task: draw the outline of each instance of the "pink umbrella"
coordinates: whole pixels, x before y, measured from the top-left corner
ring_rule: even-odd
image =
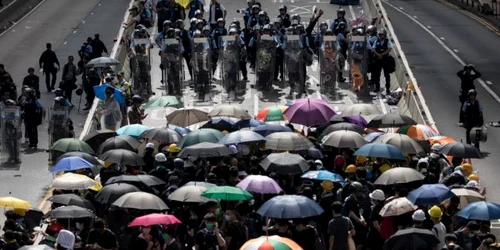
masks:
[[[294,123],[303,125],[308,126],[313,126],[328,123],[331,117],[335,115],[335,111],[330,107],[328,103],[320,99],[314,99],[309,98],[303,99],[296,100],[294,104],[287,109],[284,114],[288,119],[290,123]]]
[[[174,224],[178,224],[182,223],[180,220],[173,215],[165,214],[154,213],[152,214],[151,214],[135,218],[129,225],[129,227],[140,226],[146,226],[144,227],[155,225]]]
[[[259,175],[249,175],[244,179],[237,184],[236,186],[242,189],[244,189],[250,192],[265,194],[278,194],[283,191],[279,185],[271,178],[267,176]]]

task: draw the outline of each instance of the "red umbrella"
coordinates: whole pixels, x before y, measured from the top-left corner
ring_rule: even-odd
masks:
[[[144,226],[146,227],[154,225],[175,224],[180,224],[181,222],[180,220],[173,215],[165,214],[154,213],[152,214],[151,214],[135,218],[129,225],[129,227],[140,226]]]

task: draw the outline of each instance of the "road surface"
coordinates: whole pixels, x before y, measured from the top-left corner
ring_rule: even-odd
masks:
[[[7,70],[13,77],[19,89],[29,67],[34,67],[41,80],[40,87],[42,94],[42,104],[48,109],[55,95],[47,92],[43,75],[39,72],[38,63],[39,56],[44,49],[47,42],[52,43],[62,67],[66,62],[69,55],[77,56],[77,52],[86,38],[97,33],[101,34],[101,39],[110,51],[129,2],[121,0],[108,0],[104,1],[94,0],[81,1],[61,0],[46,0],[34,11],[0,36],[0,63],[5,64]],[[7,167],[0,170],[0,196],[13,196],[30,201],[34,207],[37,207],[53,177],[48,171],[47,162],[48,156],[45,151],[48,147],[47,122],[38,127],[39,135],[38,151],[27,154],[22,154],[20,166],[13,168]],[[70,115],[74,122],[76,136],[80,134],[87,113],[81,110],[79,114],[75,108]],[[72,102],[78,107],[78,98],[74,93]],[[60,72],[57,80],[61,79]]]
[[[500,73],[497,68],[500,63],[500,51],[497,46],[500,42],[500,38],[497,34],[481,23],[449,5],[433,0],[408,1],[394,0],[387,0],[384,5],[412,69],[418,82],[439,130],[443,134],[465,142],[465,129],[457,126],[460,105],[458,99],[460,84],[456,72],[462,68],[464,64],[471,63],[483,74],[481,81],[477,82],[478,98],[484,109],[485,122],[499,120],[500,99],[498,97],[500,89],[497,85],[500,78]],[[498,168],[500,143],[500,128],[488,128],[488,142],[481,144],[481,150],[487,154],[487,158],[473,161],[473,165],[479,173],[482,185],[488,188],[487,199],[499,202],[500,198],[493,192],[500,189]]]

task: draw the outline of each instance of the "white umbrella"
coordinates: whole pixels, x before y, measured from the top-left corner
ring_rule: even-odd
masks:
[[[119,65],[120,63],[118,60],[110,57],[101,57],[93,59],[87,63],[85,67],[90,68],[104,68],[116,65]]]
[[[342,116],[362,115],[373,115],[382,113],[377,109],[376,105],[370,104],[358,103],[360,104],[355,104],[347,106],[346,108],[342,110]]]
[[[134,192],[128,193],[122,196],[112,204],[121,208],[128,208],[142,210],[152,210],[163,211],[168,209],[168,206],[158,196],[148,193],[138,191],[140,192]]]
[[[379,213],[382,217],[398,216],[412,211],[415,211],[418,207],[405,197],[400,197],[402,198],[397,198],[389,202],[383,206]]]
[[[201,196],[202,193],[207,190],[207,188],[204,184],[203,186],[199,185],[190,185],[188,186],[183,186],[174,191],[173,193],[169,195],[168,199],[174,201],[184,202],[188,202],[201,203],[210,200],[206,198]]]
[[[168,124],[171,124],[183,127],[185,127],[201,122],[206,121],[210,119],[206,112],[196,109],[178,109],[167,115],[167,120]]]
[[[240,119],[250,119],[252,118],[250,114],[244,109],[236,105],[220,105],[213,108],[208,115],[210,117],[219,117],[223,116],[228,117],[232,117]]]
[[[453,189],[451,190],[456,196],[460,198],[460,201],[459,208],[463,208],[468,205],[468,204],[485,200],[485,197],[478,192],[474,190],[463,188],[456,188],[458,189]]]
[[[291,132],[277,132],[269,135],[265,137],[266,141],[265,145],[266,149],[277,150],[290,151],[307,150],[310,148],[314,147],[313,143],[309,141],[309,139],[302,135],[297,133]]]
[[[70,173],[66,173],[61,176],[54,179],[51,185],[53,189],[68,190],[81,190],[90,188],[96,186],[97,184],[95,181],[88,177],[84,175]]]
[[[410,137],[404,134],[394,133],[387,133],[389,134],[384,134],[377,138],[374,142],[375,143],[391,144],[392,145],[397,147],[404,153],[412,154],[416,154],[420,152],[423,152],[424,150],[421,145]]]
[[[341,131],[336,131],[329,133],[329,134],[322,138],[321,143],[324,145],[333,147],[338,148],[359,148],[367,143],[363,136],[356,132],[345,130],[339,130]]]

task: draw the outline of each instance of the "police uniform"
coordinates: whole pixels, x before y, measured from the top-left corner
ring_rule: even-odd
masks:
[[[184,20],[185,16],[185,11],[184,7],[179,4],[180,3],[175,3],[174,5],[170,7],[171,14],[170,15],[170,20],[172,23],[180,19],[183,20]]]
[[[348,23],[346,19],[344,18],[337,18],[331,23],[330,28],[330,30],[334,31],[335,33],[339,33],[335,30],[337,30],[339,24],[342,22],[347,24]]]
[[[388,54],[379,59],[375,54],[374,57],[372,72],[372,77],[371,82],[375,87],[376,92],[380,91],[380,79],[381,71],[384,70],[386,93],[389,94],[390,92],[390,74],[388,71],[388,65],[389,56]],[[372,48],[375,52],[379,54],[383,53],[389,49],[392,49],[392,43],[386,38],[382,39],[377,39]]]
[[[203,12],[204,3],[202,1],[198,0],[193,0],[189,2],[188,7],[189,5],[189,9],[188,18],[190,19],[194,17],[195,15],[196,10],[202,10]]]
[[[283,15],[278,15],[278,18],[281,18],[283,27],[287,28],[291,26],[291,24],[290,15],[287,13]]]
[[[210,7],[209,18],[210,26],[212,30],[216,28],[217,26],[217,20],[220,18],[224,18],[224,11],[226,10],[224,6],[220,3],[216,2],[215,4],[211,4]]]
[[[466,140],[467,144],[471,144],[470,134],[471,130],[475,127],[480,127],[482,126],[484,122],[483,113],[483,109],[478,100],[475,100],[471,101],[470,99],[466,101],[462,107],[462,110],[464,114],[464,126],[466,129]],[[474,144],[479,150],[479,140],[476,140],[475,144]]]

